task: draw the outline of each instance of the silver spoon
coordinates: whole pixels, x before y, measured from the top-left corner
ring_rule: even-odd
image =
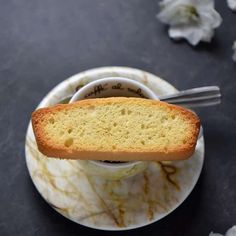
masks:
[[[167,102],[169,103],[191,108],[194,107],[199,107],[215,105],[220,104],[221,100],[221,96],[220,89],[218,86],[205,86],[207,87],[202,87],[185,90],[172,94],[159,96],[159,100]]]

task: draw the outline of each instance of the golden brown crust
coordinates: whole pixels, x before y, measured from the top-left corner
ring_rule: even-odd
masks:
[[[66,159],[76,159],[99,160],[127,161],[136,160],[154,160],[158,161],[171,160],[178,160],[185,159],[191,156],[194,152],[200,127],[200,122],[198,117],[192,112],[182,107],[158,101],[136,98],[129,98],[117,98],[94,99],[84,100],[68,104],[62,104],[36,110],[32,114],[32,124],[39,151],[49,157],[56,157]],[[168,150],[158,149],[158,147],[151,149],[147,151],[141,147],[134,150],[125,150],[120,149],[119,151],[110,149],[111,150],[93,150],[85,147],[65,148],[65,146],[59,145],[47,138],[44,127],[50,118],[52,116],[60,111],[71,110],[71,108],[77,108],[114,103],[127,103],[129,104],[138,103],[144,106],[151,106],[155,109],[162,107],[167,108],[179,115],[187,122],[188,122],[191,129],[191,136],[187,141],[187,143],[182,145],[177,148],[168,148]]]

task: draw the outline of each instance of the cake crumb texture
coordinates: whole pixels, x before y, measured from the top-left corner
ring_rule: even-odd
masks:
[[[181,107],[158,101],[148,99],[115,97],[117,98],[105,98],[84,100],[68,104],[63,104],[39,109],[32,113],[32,124],[39,150],[45,155],[51,157],[75,159],[114,160],[126,161],[133,160],[175,160],[186,159],[192,155],[196,145],[200,124],[199,118],[191,111]]]

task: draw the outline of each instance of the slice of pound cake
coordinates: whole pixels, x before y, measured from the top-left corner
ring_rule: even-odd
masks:
[[[118,161],[145,160],[176,160],[185,159],[191,156],[194,152],[199,132],[200,124],[199,118],[191,111],[181,107],[154,100],[135,98],[114,97],[110,98],[104,98],[84,100],[69,104],[57,105],[51,107],[38,109],[32,115],[32,123],[34,132],[39,150],[45,155],[49,157],[72,159],[103,160]]]

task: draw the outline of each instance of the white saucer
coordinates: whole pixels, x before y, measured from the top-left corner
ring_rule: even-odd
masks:
[[[204,159],[204,137],[202,136],[198,141],[195,153],[191,158],[185,161],[169,162],[150,162],[149,166],[145,172],[127,179],[116,181],[110,181],[95,177],[87,176],[79,166],[78,161],[70,161],[54,159],[49,159],[42,155],[37,149],[31,125],[30,123],[27,132],[25,149],[27,166],[32,180],[42,197],[58,212],[69,219],[79,224],[92,228],[106,230],[126,230],[141,227],[157,221],[164,217],[177,208],[187,197],[195,186],[201,172]],[[86,71],[71,77],[61,83],[47,94],[38,107],[44,107],[55,104],[74,92],[85,84],[100,78],[116,76],[125,77],[136,80],[146,85],[159,95],[175,92],[176,90],[173,86],[156,76],[140,70],[122,67],[104,67]]]

